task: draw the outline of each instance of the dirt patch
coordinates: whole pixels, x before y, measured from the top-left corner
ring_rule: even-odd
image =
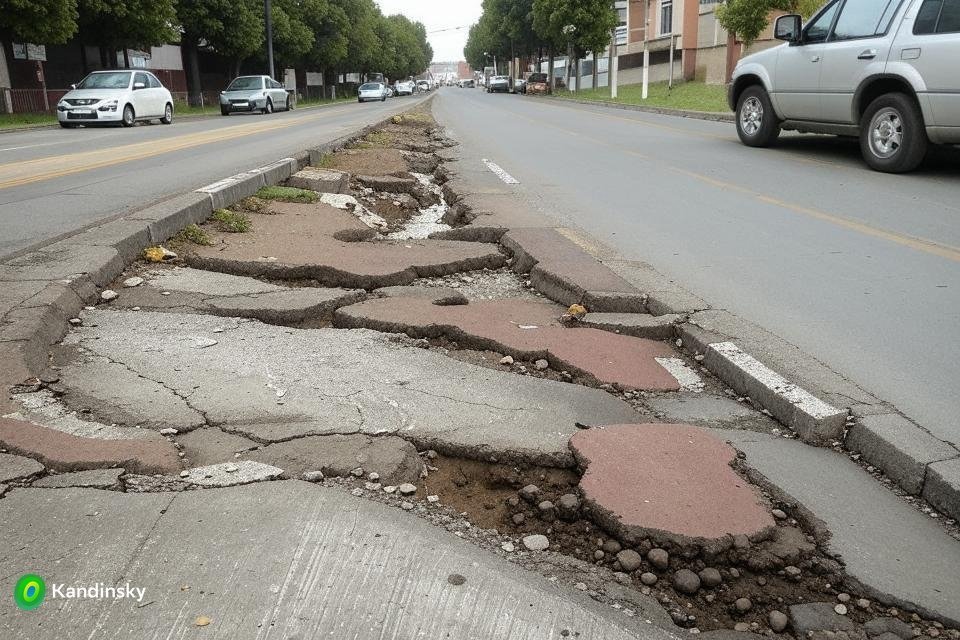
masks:
[[[323,167],[350,173],[354,175],[364,175],[377,176],[403,174],[410,171],[410,166],[399,149],[391,148],[377,147],[375,148],[345,149],[327,157]]]
[[[448,287],[457,289],[461,292],[470,300],[488,300],[508,298],[516,298],[543,301],[549,300],[537,291],[528,280],[522,278],[509,268],[502,269],[474,271],[440,277],[419,279],[413,283],[417,286],[434,287]]]

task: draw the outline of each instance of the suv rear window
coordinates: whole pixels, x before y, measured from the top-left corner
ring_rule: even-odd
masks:
[[[831,40],[844,40],[871,37],[886,33],[895,11],[900,3],[889,0],[878,2],[874,0],[846,0],[834,28]]]
[[[960,32],[960,0],[924,0],[918,12],[913,31],[914,35],[925,35],[939,33],[955,33]]]

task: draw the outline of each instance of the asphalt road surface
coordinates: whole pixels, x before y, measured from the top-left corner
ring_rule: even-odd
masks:
[[[175,120],[172,126],[140,124],[133,128],[44,129],[0,134],[0,260],[41,244],[172,196],[268,163],[341,136],[412,106],[417,98],[400,98],[382,103],[348,103],[267,115],[239,114]]]
[[[778,147],[762,151],[741,146],[732,125],[511,95],[490,95],[477,90],[446,89],[436,99],[433,112],[454,134],[521,182],[516,188],[567,224],[580,227],[630,260],[645,261],[709,302],[776,333],[881,398],[892,403],[941,438],[960,445],[960,213],[960,153],[941,149],[920,171],[907,175],[885,175],[864,168],[856,142],[821,136],[785,136]]]

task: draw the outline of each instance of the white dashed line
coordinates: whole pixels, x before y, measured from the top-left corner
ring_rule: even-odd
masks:
[[[495,163],[487,159],[483,159],[482,162],[486,165],[488,169],[500,178],[505,184],[520,184],[520,182]]]
[[[704,383],[698,374],[680,358],[655,358],[657,362],[667,370],[678,382],[683,390],[695,393],[701,393],[704,389]]]

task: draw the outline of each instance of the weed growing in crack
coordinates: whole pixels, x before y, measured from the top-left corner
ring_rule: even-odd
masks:
[[[261,188],[257,193],[255,197],[266,200],[275,200],[287,202],[304,203],[312,203],[319,200],[319,196],[316,192],[292,187],[280,186],[269,186]]]
[[[232,233],[245,233],[250,231],[252,224],[250,218],[245,214],[225,209],[219,209],[212,214],[211,219],[215,221],[217,227],[220,231]]]
[[[176,241],[204,246],[211,246],[214,244],[212,240],[205,231],[195,224],[190,224],[179,232],[175,237]]]

